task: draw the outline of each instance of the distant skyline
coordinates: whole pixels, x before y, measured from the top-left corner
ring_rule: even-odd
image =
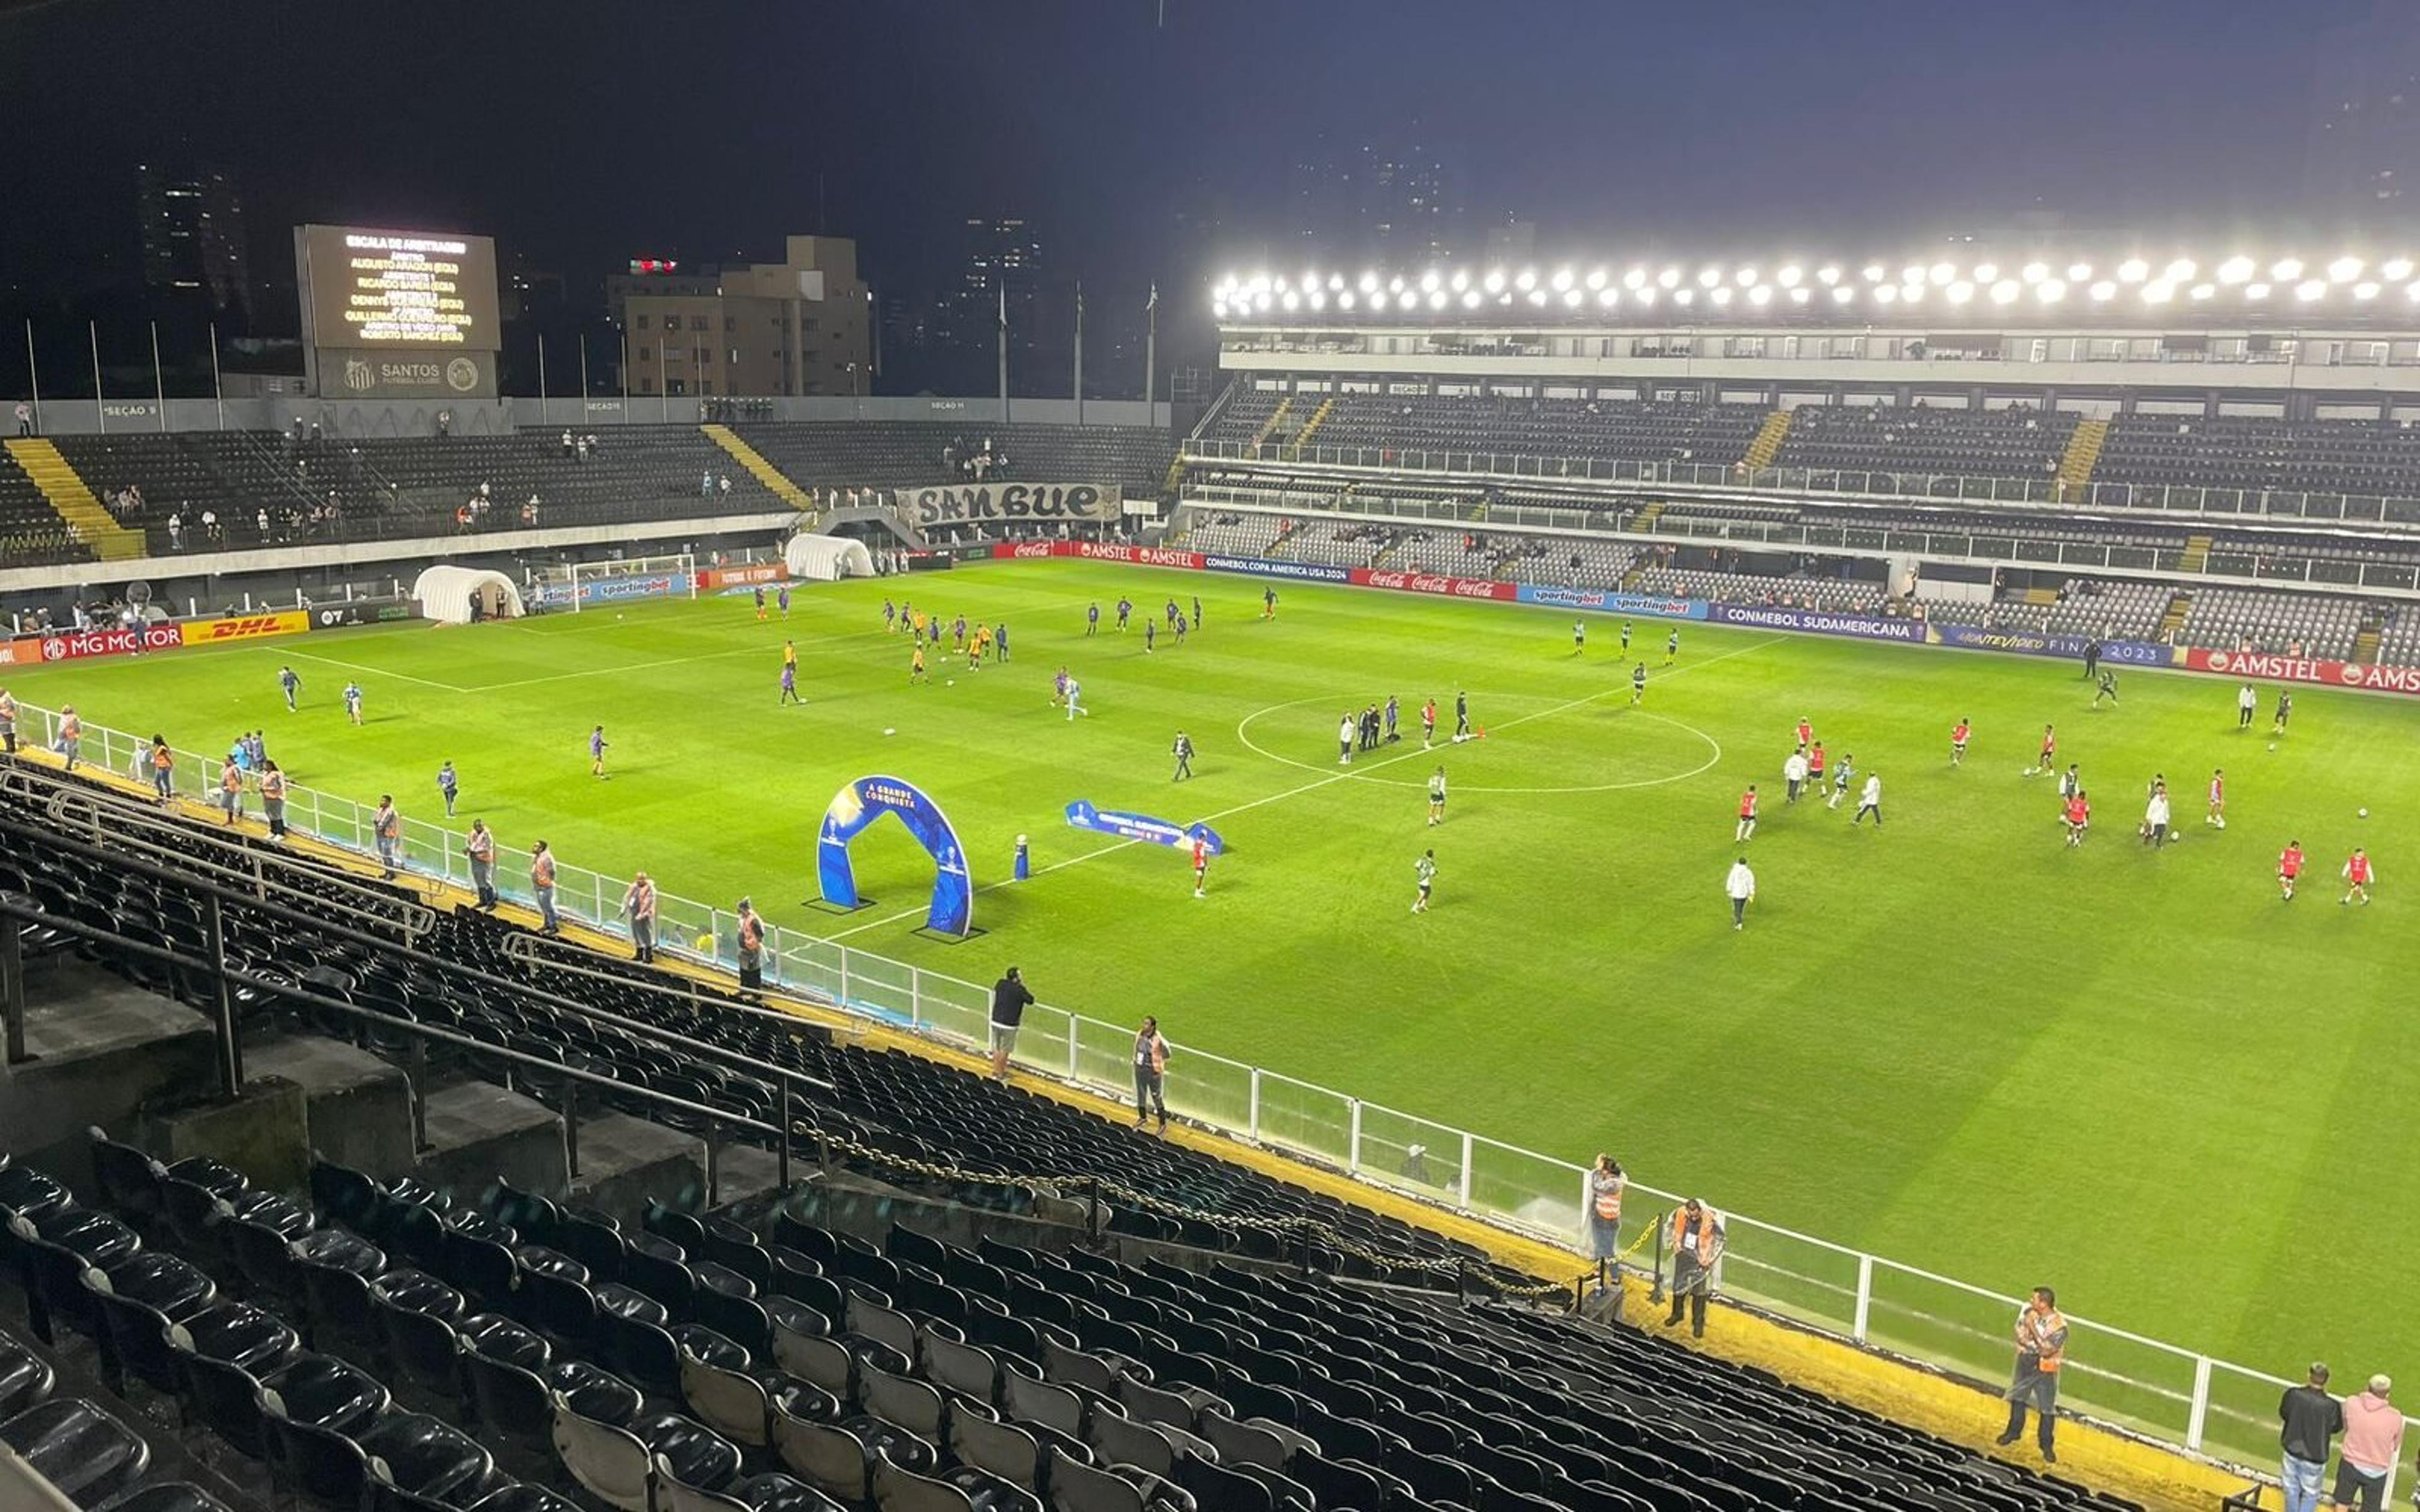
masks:
[[[1054,288],[1083,281],[1094,313],[1161,285],[1164,320],[1201,309],[1202,280],[1224,267],[1295,254],[1318,179],[1305,154],[1420,154],[1450,213],[1418,236],[1475,258],[1496,226],[1532,224],[1538,255],[1751,255],[1878,249],[1997,226],[2273,245],[2291,229],[2311,242],[2347,239],[2358,213],[2402,229],[2409,201],[2377,194],[2381,173],[2420,179],[2420,0],[2312,0],[2284,8],[2146,0],[2119,7],[2054,0],[2011,9],[1900,0],[1741,0],[1718,9],[1555,0],[1481,7],[1424,0],[1100,0],[640,4],[627,0],[489,5],[427,0],[409,10],[240,0],[201,8],[108,0],[0,5],[0,140],[9,144],[0,239],[0,316],[139,285],[135,164],[160,158],[228,166],[242,181],[253,280],[273,287],[289,276],[288,226],[309,219],[492,234],[507,270],[561,276],[569,307],[601,309],[603,277],[642,255],[719,263],[775,255],[790,232],[853,237],[877,297],[944,294],[964,283],[967,222],[1020,218],[1047,250],[1042,272]]]

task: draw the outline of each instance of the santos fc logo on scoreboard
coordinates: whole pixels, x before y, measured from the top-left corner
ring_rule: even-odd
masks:
[[[459,393],[470,393],[479,387],[480,372],[477,363],[467,357],[458,357],[445,362],[412,362],[348,357],[344,361],[342,382],[349,392],[366,394],[392,388],[427,389],[441,386]]]

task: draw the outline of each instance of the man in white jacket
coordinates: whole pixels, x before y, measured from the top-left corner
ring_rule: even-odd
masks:
[[[1883,825],[1883,816],[1880,805],[1882,789],[1880,776],[1869,773],[1865,779],[1857,809],[1853,816],[1853,825],[1858,823],[1870,812],[1875,819],[1878,830]]]
[[[1756,878],[1743,856],[1736,859],[1726,879],[1725,891],[1730,903],[1734,931],[1744,929],[1745,914],[1747,905],[1756,897]]]

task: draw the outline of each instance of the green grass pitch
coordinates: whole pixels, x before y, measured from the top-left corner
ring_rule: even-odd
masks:
[[[2420,711],[2388,700],[2304,688],[2289,735],[2237,734],[2230,682],[2120,671],[2121,704],[2096,712],[2072,664],[1688,626],[1667,670],[1663,622],[1637,622],[1651,686],[1634,712],[1615,620],[1590,618],[1586,656],[1574,656],[1568,614],[1285,584],[1278,620],[1261,623],[1259,580],[1050,563],[802,589],[787,624],[758,625],[741,597],[471,627],[398,626],[12,674],[19,698],[204,751],[256,725],[298,781],[435,818],[438,762],[460,767],[465,806],[516,846],[545,837],[565,861],[618,875],[644,866],[673,893],[722,904],[750,892],[776,921],[982,981],[1014,960],[1045,999],[1118,1021],[1155,1011],[1174,1039],[1575,1162],[1614,1149],[1640,1180],[2011,1294],[2046,1280],[2077,1313],[2280,1374],[2322,1356],[2349,1370],[2420,1370],[2420,1325],[2401,1311],[2420,1239],[2419,1066],[2403,1016],[2420,950],[2402,889],[2419,886]],[[952,948],[913,937],[931,866],[896,825],[859,841],[860,885],[885,906],[840,920],[806,908],[817,817],[845,780],[880,771],[924,785],[960,827],[976,868],[978,942]],[[908,685],[908,642],[880,629],[882,598],[1010,625],[1014,660],[975,672],[938,657],[933,686]],[[1832,751],[1884,778],[1887,828],[1782,796],[1781,768],[1803,714]],[[1231,846],[1199,902],[1178,852],[1067,829],[1061,810],[1075,797],[1220,828]],[[2095,831],[2080,851],[2062,846],[2051,779],[2021,778],[2049,720],[2095,798]],[[1761,891],[1737,934],[1722,893],[1739,791],[1753,780],[1766,804],[1748,854]],[[1396,694],[1407,743],[1338,767],[1339,714]],[[1487,738],[1421,753],[1415,710],[1462,688]],[[2182,842],[2154,854],[2133,833],[2154,771],[2171,782]],[[1200,594],[1207,625],[1145,655],[1140,615]],[[2376,905],[2339,907],[2338,866],[2361,842],[2383,877]],[[2302,898],[2280,902],[2273,857],[2294,837],[2313,856]],[[799,641],[804,708],[776,706],[783,637]],[[1412,917],[1414,858],[1434,844],[1440,870],[1433,913]],[[1081,678],[1090,717],[1070,722],[1048,701],[1061,664]],[[1439,761],[1452,782],[1448,823],[1428,828],[1423,783]],[[2230,828],[2204,827],[2203,784],[2226,768]],[[612,780],[590,779],[583,738],[600,721],[613,743]],[[1199,747],[1195,781],[1171,784],[1169,748],[1182,727]],[[273,675],[288,660],[306,679],[302,712],[287,715]],[[336,695],[356,675],[367,690],[367,726],[347,724]],[[1036,879],[1006,884],[1016,834],[1032,835]],[[1977,729],[1963,769],[1948,765],[1948,729],[1965,716]],[[1121,592],[1141,605],[1133,632],[1106,627]],[[1083,608],[1097,599],[1105,628],[1083,639]]]

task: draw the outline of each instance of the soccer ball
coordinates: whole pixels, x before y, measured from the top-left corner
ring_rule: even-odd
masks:
[[[954,687],[954,679],[946,679],[946,686]]]
[[[2272,752],[2276,751],[2277,746],[2275,742],[2272,741],[2267,745],[2267,749]]]
[[[2365,806],[2357,810],[2357,817],[2366,820],[2368,815],[2368,811]]]
[[[882,733],[886,736],[895,735],[896,733],[895,728],[886,727]]]

